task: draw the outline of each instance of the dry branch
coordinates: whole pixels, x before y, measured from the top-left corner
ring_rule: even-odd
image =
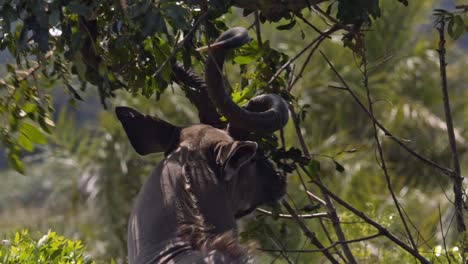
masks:
[[[323,253],[332,263],[337,264],[339,263],[328,250],[322,244],[317,238],[315,234],[316,233],[311,232],[304,222],[303,223],[303,219],[299,218],[299,217],[296,212],[286,200],[283,200],[282,204],[286,209],[293,217],[303,232],[306,237],[310,240],[311,244],[315,245],[318,249],[322,251]]]
[[[437,169],[448,176],[452,176],[452,170],[439,164],[420,154],[401,141],[398,137],[392,136],[394,135],[377,120],[375,118],[368,110],[347,83],[341,76],[325,55],[320,51],[327,63],[335,74],[340,80],[343,86],[344,87],[339,87],[340,90],[343,89],[347,91],[365,114],[372,118],[376,125],[390,138],[405,150],[409,153],[417,158],[424,163],[433,167]]]
[[[441,86],[443,97],[443,101],[448,135],[452,159],[453,170],[451,175],[453,182],[453,188],[455,199],[454,203],[456,215],[457,231],[461,233],[466,231],[466,228],[463,217],[463,177],[461,176],[461,172],[455,137],[451,109],[449,100],[447,79],[446,72],[445,47],[445,20],[441,19],[436,27],[439,33],[439,46],[438,50],[439,56],[441,82]]]
[[[381,235],[386,237],[419,260],[420,263],[429,264],[430,262],[422,256],[419,252],[408,245],[393,234],[386,228],[370,218],[362,212],[357,209],[326,188],[323,184],[317,181],[313,181],[316,184],[338,203],[362,219],[367,223],[371,225],[377,229]]]
[[[398,212],[398,214],[402,222],[405,229],[406,234],[413,248],[413,249],[417,250],[417,246],[410,231],[404,214],[403,214],[401,206],[397,198],[393,189],[393,185],[391,181],[390,176],[387,169],[386,161],[384,155],[382,146],[378,135],[378,131],[373,110],[373,105],[372,101],[369,87],[368,82],[368,70],[367,65],[368,63],[366,53],[365,45],[365,41],[363,40],[362,64],[363,81],[363,85],[365,89],[368,106],[368,110],[371,116],[374,138],[378,152],[380,161],[380,166],[384,174],[387,186],[392,198],[394,204]]]

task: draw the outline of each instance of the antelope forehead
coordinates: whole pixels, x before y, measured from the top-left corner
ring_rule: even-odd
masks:
[[[225,131],[220,129],[215,128],[207,125],[194,125],[183,129],[182,134],[182,141],[191,141],[195,144],[199,142],[201,143],[206,142],[206,143],[210,142],[229,141],[233,141],[232,137]]]
[[[219,129],[213,128],[209,130],[208,129],[204,135],[203,133],[203,140],[207,142],[219,142],[223,141],[225,142],[229,142],[233,141],[232,137],[225,131]]]

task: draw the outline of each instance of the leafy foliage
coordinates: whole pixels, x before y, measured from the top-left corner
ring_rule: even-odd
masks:
[[[462,15],[467,11],[450,12],[446,10],[442,9],[434,9],[433,15],[437,17],[436,18],[435,24],[437,24],[442,20],[447,23],[448,21],[447,30],[447,31],[450,37],[455,40],[459,38],[463,33],[468,32],[468,23],[464,21],[464,17],[466,18],[467,17]]]
[[[43,235],[37,240],[32,237],[27,230],[22,230],[24,231],[14,233],[11,237],[7,237],[1,241],[0,248],[0,259],[1,263],[8,264],[20,263],[24,264],[35,263],[65,263],[88,264],[94,263],[91,257],[85,254],[85,249],[81,242],[76,240],[70,240],[58,235],[54,232],[50,231],[47,234]]]
[[[106,108],[108,99],[114,97],[117,90],[123,89],[134,95],[140,94],[149,98],[154,95],[158,99],[172,81],[171,66],[175,60],[183,61],[186,66],[198,65],[203,59],[194,49],[213,40],[226,27],[220,16],[226,13],[232,5],[246,8],[245,16],[251,13],[250,4],[242,1],[236,2],[215,1],[206,7],[197,1],[185,1],[165,0],[157,3],[147,0],[133,2],[119,1],[65,1],[39,2],[23,0],[1,2],[2,9],[0,51],[7,50],[15,62],[7,65],[8,74],[0,83],[0,123],[2,144],[7,148],[10,164],[18,171],[25,173],[20,157],[23,151],[34,151],[34,144],[43,144],[43,140],[37,138],[38,133],[50,133],[54,125],[51,121],[52,108],[50,93],[42,87],[63,87],[69,95],[71,103],[82,100],[82,93],[90,84],[97,87],[102,104]],[[292,98],[277,87],[285,87],[285,77],[277,77],[270,83],[269,79],[288,58],[285,54],[271,48],[269,42],[250,45],[250,49],[244,49],[245,54],[236,57],[235,63],[245,65],[249,60],[261,58],[255,66],[258,72],[249,75],[245,74],[243,83],[251,82],[247,88],[251,95],[265,91],[281,93],[286,100]],[[296,26],[296,15],[302,17],[301,10],[304,6],[298,6],[292,1],[287,5],[273,1],[262,1],[256,5],[260,12],[261,22],[289,19],[289,23],[277,27],[281,30],[291,29]],[[357,2],[339,1],[337,19],[343,24],[370,22],[368,16],[379,17],[379,0]],[[30,125],[37,127],[36,131],[19,129]],[[79,84],[74,84],[73,78],[79,79]],[[38,58],[35,62],[30,61],[32,57]],[[290,73],[289,68],[283,76]]]
[[[358,28],[363,24],[371,25],[371,17],[374,19],[381,17],[381,13],[378,0],[353,0],[355,1],[340,0],[338,4],[337,18],[345,24],[355,24]]]

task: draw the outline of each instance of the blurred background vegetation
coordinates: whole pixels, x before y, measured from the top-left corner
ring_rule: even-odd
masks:
[[[118,92],[106,111],[102,107],[95,89],[87,89],[82,96],[84,100],[69,104],[70,95],[64,92],[64,87],[52,87],[55,129],[55,133],[48,135],[48,144],[37,146],[34,152],[24,156],[25,176],[8,167],[5,158],[0,159],[0,235],[9,234],[14,230],[26,228],[46,233],[50,229],[69,238],[82,240],[95,260],[109,262],[112,257],[119,263],[123,263],[126,255],[126,223],[133,199],[146,176],[163,155],[139,157],[132,149],[112,110],[114,106],[125,105],[134,107],[145,113],[158,116],[175,124],[184,125],[198,123],[196,111],[179,88],[175,86],[166,90],[159,101],[125,92]],[[412,1],[405,9],[396,1],[381,1],[382,17],[374,22],[366,37],[368,56],[372,69],[369,84],[376,102],[374,108],[376,116],[386,127],[410,146],[439,163],[450,166],[450,155],[441,97],[436,35],[431,14],[433,9],[453,2],[425,1]],[[377,160],[371,122],[345,91],[328,87],[339,82],[320,55],[316,54],[292,92],[298,99],[296,109],[307,111],[300,125],[307,145],[314,158],[320,161],[324,183],[337,194],[397,234],[403,231]],[[442,225],[451,252],[455,254],[460,247],[453,223],[452,188],[448,177],[423,164],[383,136],[383,145],[395,191],[412,223],[419,230],[418,245],[427,256],[437,258],[443,238],[440,229]],[[468,169],[468,74],[468,38],[464,36],[456,42],[450,40],[447,45],[448,75],[453,115],[463,175]],[[286,219],[275,220],[257,212],[242,221],[243,239],[257,239],[262,248],[275,249],[275,240],[281,239],[284,248],[303,250],[313,249],[294,222]],[[343,48],[340,34],[335,34],[320,47],[363,100],[365,96],[359,62],[351,50]],[[292,57],[317,35],[311,28],[300,23],[290,30],[279,31],[275,28],[285,22],[262,24],[262,37],[270,42],[270,46]],[[360,263],[405,263],[413,260],[385,238],[381,237],[350,245]],[[375,234],[375,230],[339,206],[338,211],[347,239]],[[309,199],[299,191],[302,187],[296,174],[290,174],[288,196],[299,211],[308,212]],[[223,18],[228,26],[249,26],[253,19],[241,17],[238,9],[233,10]],[[298,263],[317,263],[325,261],[320,253],[291,253],[290,257]],[[328,240],[321,225],[331,228],[331,221],[307,220],[307,224],[323,242]],[[287,147],[299,146],[291,121],[284,130]],[[278,253],[259,253],[261,263],[284,263]],[[232,87],[239,83],[239,69],[228,65],[227,75]],[[305,11],[303,16],[323,29],[327,26],[310,11]],[[13,60],[3,51],[0,55],[0,73],[5,74],[5,64]],[[331,157],[344,167],[344,172],[336,171],[336,166]],[[319,190],[310,185],[310,190],[319,194]],[[297,62],[298,66],[305,62],[303,58]]]

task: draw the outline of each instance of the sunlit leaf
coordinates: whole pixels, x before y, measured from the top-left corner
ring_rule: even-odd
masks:
[[[21,122],[20,129],[21,133],[25,135],[28,138],[34,143],[39,144],[45,144],[46,142],[46,140],[44,136],[40,130],[34,126],[28,123],[23,122],[22,124]]]
[[[33,103],[26,103],[26,104],[22,106],[22,110],[27,113],[32,113],[36,111],[37,109],[37,105]]]
[[[30,139],[24,134],[22,133],[20,133],[17,139],[17,141],[18,145],[22,147],[24,149],[29,152],[32,152],[34,150],[34,146]]]
[[[254,59],[255,61],[255,57],[251,56],[236,56],[234,59],[234,61],[236,64],[243,65],[251,63]]]
[[[24,166],[22,162],[16,154],[10,153],[8,156],[10,164],[15,170],[22,174],[24,174]]]

